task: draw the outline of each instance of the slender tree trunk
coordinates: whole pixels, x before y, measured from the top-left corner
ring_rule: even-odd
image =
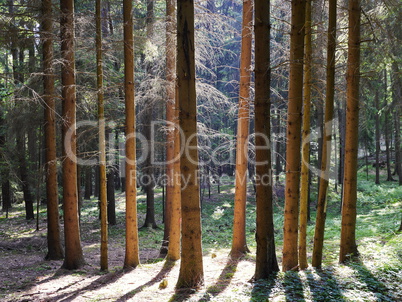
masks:
[[[100,189],[99,184],[100,186],[100,175],[99,166],[95,166],[94,169],[94,196],[95,198],[99,198],[99,193]]]
[[[92,191],[92,167],[86,167],[85,170],[85,186],[84,195],[84,199],[89,200],[91,199]]]
[[[246,241],[245,227],[246,217],[247,185],[248,148],[249,126],[250,96],[250,90],[251,72],[250,68],[251,62],[252,26],[253,12],[253,4],[252,0],[243,0],[242,33],[241,51],[240,66],[240,82],[239,105],[237,127],[236,161],[235,184],[234,215],[232,246],[230,254],[233,259],[238,258],[249,252]]]
[[[398,67],[397,62],[392,62],[392,97],[395,104],[395,171],[397,175],[398,173],[399,179],[399,185],[402,185],[402,158],[401,137],[401,133],[400,129],[401,125],[402,107],[401,103],[402,93],[402,87],[400,71]]]
[[[378,91],[376,88],[375,95],[375,106],[376,110],[375,121],[375,142],[376,150],[375,154],[376,162],[375,160],[376,166],[376,171],[375,182],[376,184],[380,184],[380,137],[380,111],[379,98]]]
[[[275,117],[276,123],[276,135],[277,139],[275,147],[275,159],[276,183],[279,183],[279,176],[282,171],[282,164],[281,157],[283,156],[281,153],[281,122],[280,109],[276,107],[276,119]]]
[[[113,168],[114,174],[114,186],[115,190],[121,190],[122,188],[121,180],[120,177],[121,173],[120,169],[119,152],[119,133],[116,128],[115,135],[114,146],[115,150],[114,153],[114,170]]]
[[[328,187],[330,174],[331,152],[331,146],[333,133],[332,130],[334,110],[335,82],[335,68],[336,36],[336,10],[337,0],[329,0],[329,20],[327,36],[328,36],[327,56],[326,85],[325,112],[323,132],[322,139],[323,140],[322,147],[321,164],[320,179],[317,206],[316,226],[315,228],[313,254],[312,261],[312,265],[319,268],[321,267],[322,259],[322,253],[324,238],[327,203]]]
[[[106,144],[105,125],[104,104],[103,81],[103,70],[102,47],[102,38],[101,15],[101,0],[96,0],[95,16],[96,22],[96,50],[97,72],[97,86],[98,108],[99,147],[99,152],[100,186],[100,205],[101,227],[100,264],[101,270],[108,270],[108,246],[107,205],[106,160]]]
[[[18,159],[19,165],[19,171],[21,183],[25,205],[26,218],[27,220],[34,219],[34,215],[33,198],[29,183],[27,168],[26,152],[25,143],[25,136],[23,132],[22,134],[22,129],[19,129],[17,135],[17,146],[19,161]]]
[[[307,257],[307,222],[309,198],[309,188],[310,184],[309,169],[310,160],[309,162],[310,144],[309,140],[310,132],[310,122],[311,100],[311,84],[312,52],[311,16],[311,0],[306,0],[305,33],[306,31],[305,40],[305,54],[304,77],[304,89],[303,112],[302,139],[302,155],[301,174],[300,197],[299,220],[298,254],[299,268],[304,269],[308,268]]]
[[[107,219],[109,224],[112,225],[116,225],[115,196],[115,173],[113,169],[110,169],[107,174]]]
[[[80,268],[84,263],[83,253],[81,245],[79,219],[78,214],[78,206],[77,174],[76,153],[77,148],[76,141],[76,97],[75,74],[74,43],[74,0],[60,0],[61,18],[61,54],[63,62],[62,69],[62,89],[63,111],[62,115],[63,119],[63,154],[65,157],[63,160],[63,198],[64,220],[65,248],[65,257],[63,267],[70,270]]]
[[[145,221],[143,227],[158,228],[155,219],[155,211],[154,188],[155,184],[154,177],[154,170],[152,162],[152,154],[151,150],[155,150],[151,136],[152,128],[151,130],[151,125],[153,114],[153,109],[154,105],[151,98],[147,98],[144,111],[144,135],[147,141],[149,152],[148,152],[144,163],[143,174],[144,179],[146,182],[144,186],[146,197],[147,204]],[[146,30],[147,40],[152,43],[153,32],[154,14],[154,0],[147,0]],[[146,62],[146,72],[149,79],[153,78],[151,62]]]
[[[384,69],[384,103],[383,107],[385,108],[384,116],[385,114],[384,123],[384,131],[385,141],[386,153],[387,173],[387,181],[393,181],[391,167],[390,145],[389,132],[389,126],[388,122],[389,118],[389,109],[387,108],[388,104],[387,100],[388,96],[388,86],[387,75],[387,71],[388,70]]]
[[[57,178],[56,131],[56,115],[55,92],[54,81],[53,58],[53,24],[52,5],[51,0],[42,0],[42,14],[43,18],[42,22],[43,56],[43,70],[44,74],[43,79],[44,94],[43,98],[45,102],[45,137],[46,163],[45,163],[47,210],[47,229],[48,227],[47,240],[48,251],[45,258],[48,260],[56,260],[64,258],[64,251],[61,242],[59,215],[58,187]]]
[[[125,184],[126,206],[126,248],[124,266],[126,268],[135,268],[139,263],[138,231],[136,194],[137,190],[136,185],[136,153],[135,130],[135,113],[134,90],[134,56],[133,33],[133,12],[131,0],[123,0],[124,41],[124,52],[125,96],[126,126],[125,124],[126,140],[125,148],[126,152],[125,175],[126,175]]]
[[[298,222],[299,200],[300,166],[301,155],[300,157],[301,137],[303,81],[304,36],[305,14],[305,0],[292,0],[292,13],[291,21],[292,27],[290,36],[290,62],[289,83],[288,104],[287,127],[286,171],[285,200],[284,235],[283,254],[283,262],[282,269],[285,271],[296,269],[298,265]]]
[[[339,156],[338,177],[338,181],[342,186],[342,190],[341,190],[343,193],[343,184],[344,168],[345,146],[346,135],[345,126],[346,122],[345,121],[345,109],[344,101],[340,100],[339,104],[338,113],[339,136]],[[341,196],[343,195],[342,193]]]
[[[346,132],[344,178],[344,186],[342,202],[342,215],[341,236],[339,262],[344,263],[349,259],[358,256],[358,252],[355,238],[356,218],[357,186],[357,165],[358,143],[359,115],[359,84],[360,62],[360,0],[349,0],[349,28],[348,51],[347,85]]]
[[[182,231],[181,252],[181,260],[179,276],[176,286],[178,288],[196,288],[202,285],[204,281],[203,266],[201,233],[201,215],[199,190],[197,136],[195,69],[194,36],[194,2],[190,0],[179,0],[177,3],[177,81],[179,105],[179,123],[183,134],[181,143],[185,145],[185,152],[182,153],[180,160],[180,168],[182,179],[181,188]]]
[[[166,138],[167,142],[166,151],[166,172],[168,180],[166,188],[165,231],[165,242],[168,241],[167,259],[174,261],[180,258],[181,211],[180,162],[180,139],[178,121],[178,100],[175,89],[176,69],[176,41],[175,37],[176,29],[176,13],[174,0],[166,0],[166,15],[167,19],[166,28],[166,62],[167,84],[166,90],[167,94],[166,111],[166,118],[168,125],[168,132]]]
[[[255,107],[255,133],[256,155],[256,202],[257,206],[256,231],[256,244],[257,242],[255,279],[266,279],[275,272],[279,271],[275,250],[272,195],[272,169],[270,143],[271,142],[270,127],[270,111],[271,107],[270,94],[270,80],[271,76],[270,61],[270,1],[260,0],[256,0],[255,3]]]
[[[8,209],[11,208],[11,200],[9,174],[9,170],[8,165],[4,157],[6,153],[5,151],[6,145],[6,126],[5,122],[3,108],[0,111],[0,150],[3,152],[1,160],[3,166],[1,170],[1,178],[2,196],[1,201],[2,199],[2,211],[8,213]]]
[[[402,184],[402,165],[401,160],[402,162],[401,145],[401,130],[400,132],[401,123],[400,121],[402,112],[401,108],[402,106],[398,103],[395,108],[395,159],[396,169],[395,169],[398,175],[399,183],[400,187]]]

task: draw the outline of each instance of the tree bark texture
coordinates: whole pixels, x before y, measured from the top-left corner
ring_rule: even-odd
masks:
[[[270,90],[270,80],[271,76],[270,61],[270,1],[262,0],[256,0],[255,3],[255,107],[255,133],[256,155],[256,204],[257,208],[256,213],[256,241],[257,245],[256,260],[255,279],[266,279],[275,272],[279,271],[276,255],[275,248],[273,214],[272,184],[272,175],[270,121],[270,111],[271,107]]]
[[[106,150],[105,119],[104,108],[103,75],[102,43],[101,9],[101,0],[96,0],[95,10],[96,28],[96,50],[97,72],[97,87],[98,109],[98,114],[99,146],[98,144],[99,152],[99,165],[100,175],[99,179],[100,199],[101,236],[100,255],[100,264],[101,270],[107,271],[108,267],[108,236],[107,203],[107,190],[106,167]]]
[[[60,24],[61,28],[61,54],[63,61],[61,79],[62,77],[63,125],[63,153],[64,157],[63,164],[63,198],[64,220],[65,248],[65,257],[63,267],[70,270],[79,268],[84,264],[84,260],[81,245],[78,209],[77,167],[76,160],[76,152],[77,148],[76,141],[76,96],[75,73],[74,42],[74,0],[60,0],[61,18]]]
[[[137,190],[136,185],[136,152],[135,129],[135,113],[134,90],[134,52],[133,29],[133,12],[131,0],[123,0],[124,41],[124,68],[125,80],[124,84],[125,92],[125,99],[126,123],[125,127],[126,139],[125,149],[126,153],[125,171],[126,175],[125,184],[126,208],[126,246],[124,268],[135,268],[139,263],[138,228],[136,194]]]
[[[304,35],[305,11],[305,0],[292,0],[290,47],[290,62],[289,85],[288,102],[287,129],[286,168],[285,201],[284,224],[283,264],[282,270],[285,271],[296,269],[298,265],[298,229],[299,195],[300,173],[300,162],[301,158],[300,154],[301,140],[302,108],[303,82]]]
[[[204,281],[201,236],[201,216],[198,171],[197,128],[196,105],[195,68],[194,27],[194,2],[190,0],[179,0],[177,3],[177,70],[179,109],[179,123],[183,134],[181,142],[185,147],[180,159],[180,169],[182,178],[181,187],[182,231],[180,272],[176,286],[178,288],[196,288],[202,285]]]
[[[235,179],[234,213],[233,228],[232,246],[230,256],[235,259],[240,257],[249,252],[246,241],[246,234],[245,230],[246,218],[247,184],[248,149],[249,127],[250,103],[250,90],[251,72],[250,68],[251,64],[252,32],[253,6],[252,0],[243,0],[242,28],[242,35],[240,65],[240,80],[239,103],[237,126],[236,164]]]
[[[316,224],[315,228],[312,264],[315,267],[320,268],[322,261],[322,253],[324,237],[326,215],[328,188],[330,174],[331,152],[331,147],[333,131],[332,130],[334,111],[335,81],[335,67],[336,35],[336,10],[337,0],[329,0],[328,26],[327,37],[328,37],[327,54],[326,82],[325,112],[322,139],[322,146],[320,179],[319,186],[317,206]]]
[[[299,268],[304,269],[308,267],[307,258],[307,220],[308,216],[309,194],[310,179],[309,178],[310,150],[310,141],[309,143],[310,131],[311,91],[311,86],[312,74],[311,70],[312,66],[312,44],[311,21],[311,0],[306,0],[305,33],[305,54],[304,77],[304,91],[303,110],[302,133],[302,154],[301,173],[300,196],[299,221],[298,248],[298,254]]]
[[[345,147],[343,192],[342,201],[342,211],[341,234],[339,262],[343,263],[352,258],[358,256],[358,252],[355,238],[356,218],[357,188],[357,166],[358,144],[359,114],[359,90],[360,68],[360,15],[361,9],[360,4],[360,0],[350,0],[348,9],[349,11],[349,26],[348,49],[347,83],[346,108],[346,138]]]
[[[166,28],[166,63],[167,85],[166,90],[167,94],[166,109],[166,118],[168,125],[166,152],[166,173],[168,180],[166,187],[165,231],[168,233],[165,237],[168,242],[167,259],[173,261],[178,260],[180,256],[181,212],[181,206],[180,157],[180,140],[178,120],[178,99],[176,96],[176,87],[175,83],[176,77],[176,41],[175,37],[176,29],[176,12],[174,0],[166,0],[166,15],[167,19]]]
[[[45,166],[47,210],[47,243],[48,251],[45,258],[48,260],[58,260],[64,258],[64,250],[61,243],[61,238],[59,216],[59,206],[58,193],[57,170],[56,135],[56,113],[55,92],[53,62],[53,24],[52,5],[51,0],[42,0],[42,32],[43,46],[42,50],[43,54],[43,84],[44,94],[43,98],[46,105],[44,113],[45,117]]]

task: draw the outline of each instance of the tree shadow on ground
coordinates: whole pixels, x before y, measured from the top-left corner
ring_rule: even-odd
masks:
[[[315,270],[305,270],[304,273],[306,274],[307,282],[309,286],[312,297],[314,301],[346,301],[342,294],[342,292],[338,283],[334,277],[334,272],[330,269],[317,269]]]
[[[358,281],[359,282],[354,285],[361,288],[362,286],[362,290],[368,291],[376,296],[377,301],[401,301],[399,297],[395,297],[391,289],[387,288],[377,277],[373,275],[371,271],[360,261],[355,261],[357,262],[353,262],[346,264],[355,271],[355,276]]]
[[[271,276],[267,279],[255,280],[251,294],[251,300],[249,301],[268,301],[273,288],[274,288],[277,280],[278,272],[273,272]]]
[[[133,297],[137,294],[142,291],[146,288],[151,286],[158,282],[161,282],[166,275],[170,272],[175,265],[175,262],[171,261],[165,261],[164,265],[161,270],[156,276],[146,283],[142,285],[127,293],[115,301],[117,302],[121,302],[126,301]]]
[[[232,280],[237,269],[238,264],[240,260],[241,259],[232,259],[229,257],[225,266],[217,280],[214,284],[208,287],[206,292],[202,298],[198,301],[209,301],[214,297],[218,296],[221,293],[230,285],[231,281]]]
[[[283,284],[284,282],[284,287],[285,291],[286,301],[295,302],[301,302],[306,301],[304,296],[302,279],[300,279],[299,272],[295,271],[289,271],[285,273]]]
[[[86,286],[82,288],[75,290],[72,292],[65,293],[55,296],[50,299],[53,301],[61,301],[59,302],[71,301],[78,297],[80,297],[84,292],[88,291],[92,291],[100,288],[110,283],[114,283],[124,275],[125,271],[124,270],[120,270],[115,272],[106,274],[96,279]],[[65,275],[70,274],[75,272],[73,271],[68,271],[64,269],[60,269],[55,275]],[[71,283],[67,286],[58,290],[59,291],[64,290],[82,281],[78,280],[77,282]]]
[[[240,259],[232,259],[229,257],[225,266],[218,278],[216,282],[212,285],[208,287],[205,293],[198,301],[203,302],[209,301],[224,291],[230,284],[233,278],[237,268]],[[192,295],[196,293],[196,290],[192,289],[178,289],[174,295],[169,299],[169,302],[178,302],[187,301]]]

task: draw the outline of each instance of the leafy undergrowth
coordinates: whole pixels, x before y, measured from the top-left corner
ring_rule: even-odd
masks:
[[[46,250],[46,219],[45,206],[40,206],[39,231],[36,230],[36,222],[24,220],[23,205],[14,205],[7,218],[0,216],[0,301],[9,301],[293,301],[402,301],[402,233],[396,233],[401,220],[402,188],[393,183],[374,184],[360,177],[358,189],[358,211],[356,235],[361,261],[339,266],[338,259],[340,228],[340,193],[330,192],[328,199],[328,211],[324,248],[323,270],[311,268],[298,272],[278,272],[268,280],[252,282],[255,264],[255,205],[252,186],[248,197],[246,233],[251,253],[239,262],[228,260],[232,236],[231,229],[233,210],[233,185],[222,186],[218,195],[216,186],[212,188],[211,197],[205,191],[202,205],[204,265],[205,284],[196,291],[176,292],[174,287],[179,273],[179,261],[175,264],[167,264],[158,256],[163,235],[161,189],[156,189],[156,219],[159,229],[139,229],[141,266],[131,271],[124,271],[122,267],[124,259],[124,194],[117,194],[117,224],[109,227],[109,273],[99,272],[99,258],[100,238],[97,202],[95,198],[84,202],[81,214],[82,243],[87,264],[81,270],[71,271],[60,269],[62,261],[43,261]],[[283,201],[276,199],[274,217],[277,255],[280,264],[281,259],[283,212]],[[139,226],[144,221],[146,206],[144,195],[138,195]],[[308,227],[308,249],[311,254],[315,226],[311,222]],[[313,202],[312,221],[315,215]]]

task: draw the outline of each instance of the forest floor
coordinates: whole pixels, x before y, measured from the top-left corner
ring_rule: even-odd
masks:
[[[180,260],[175,264],[167,264],[158,256],[163,234],[161,219],[161,190],[156,191],[156,207],[159,229],[139,229],[141,266],[128,272],[122,269],[124,258],[124,193],[117,194],[117,224],[109,227],[109,272],[101,272],[99,268],[100,237],[97,202],[96,198],[84,201],[81,217],[82,242],[86,264],[83,268],[73,271],[61,269],[62,261],[45,261],[46,247],[46,206],[40,206],[39,231],[36,230],[36,221],[25,221],[23,204],[13,206],[7,219],[2,212],[0,218],[0,301],[158,301],[356,301],[402,301],[402,233],[396,233],[401,220],[402,188],[390,182],[376,186],[372,180],[366,181],[364,175],[359,176],[357,229],[356,234],[360,255],[360,262],[342,266],[337,263],[339,246],[340,222],[340,194],[333,190],[329,195],[328,213],[324,249],[324,265],[320,271],[311,267],[304,271],[283,273],[279,272],[269,280],[252,282],[255,266],[255,205],[252,188],[248,197],[247,212],[247,239],[251,253],[237,263],[228,259],[231,240],[231,227],[233,211],[233,186],[221,187],[221,193],[217,194],[217,188],[213,186],[211,197],[205,192],[202,205],[204,265],[205,285],[195,292],[175,292],[175,285],[179,272]],[[278,198],[275,203],[276,248],[279,264],[281,259],[283,212],[283,202]],[[139,224],[144,221],[146,204],[144,195],[138,195]],[[308,249],[311,255],[314,230],[314,222],[308,225]],[[314,203],[311,220],[314,221]]]

